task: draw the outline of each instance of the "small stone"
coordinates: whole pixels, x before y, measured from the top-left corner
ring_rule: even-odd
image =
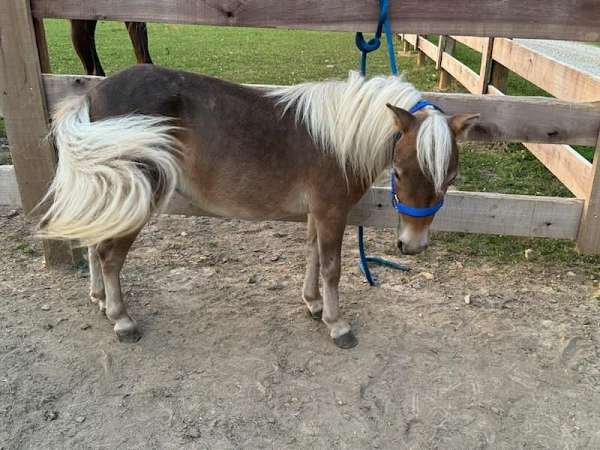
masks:
[[[19,215],[19,212],[16,210],[11,210],[6,216],[8,219],[13,218]]]
[[[189,234],[188,233],[184,231],[179,234],[183,237],[185,237]]]
[[[534,253],[532,249],[526,249],[524,253],[525,259],[528,259],[526,260],[532,259]]]
[[[276,282],[271,284],[267,287],[267,290],[271,291],[275,291],[283,289],[283,285],[280,284]]]
[[[338,405],[343,406],[345,403],[343,401],[339,400],[337,401]]]
[[[56,411],[44,411],[44,420],[49,421],[53,421],[57,419],[58,417],[58,412]]]
[[[87,324],[82,324],[80,327],[81,330],[86,330],[92,327],[90,326],[92,325],[85,323]]]
[[[276,232],[272,234],[272,236],[278,238],[282,238],[287,236],[287,233]]]
[[[41,306],[41,310],[45,311],[49,311],[50,310],[50,306],[46,304],[45,304]]]
[[[82,423],[86,420],[86,417],[84,416],[79,416],[75,418],[75,420],[76,422],[81,424]]]
[[[565,274],[570,277],[574,277],[577,275],[574,272],[570,271],[569,271]]]
[[[257,278],[254,274],[250,276],[247,281],[249,285],[250,284],[255,284],[257,282]]]
[[[464,300],[465,304],[469,305],[470,303],[471,305],[471,298],[470,294],[468,294],[464,296]]]
[[[274,255],[271,259],[270,258],[271,262],[275,262],[279,260],[280,259],[280,255]]]
[[[434,275],[432,273],[426,272],[422,272],[418,275],[420,276],[427,280],[432,280],[434,279]]]

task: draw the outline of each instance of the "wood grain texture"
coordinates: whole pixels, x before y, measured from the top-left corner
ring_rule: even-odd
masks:
[[[494,44],[494,38],[488,38],[485,42],[482,48],[482,56],[480,68],[479,81],[477,89],[474,93],[483,94],[487,93],[491,78],[491,74],[493,65],[492,52]]]
[[[592,180],[592,164],[577,152],[570,146],[566,145],[530,143],[523,143],[524,146],[552,173],[577,197],[583,199],[588,197]],[[490,95],[501,96],[505,95],[493,86],[489,86],[488,90]]]
[[[369,0],[331,0],[327,1],[305,0],[193,0],[99,0],[84,3],[79,0],[32,0],[32,8],[36,18],[52,17],[76,19],[100,19],[241,26],[281,27],[347,31],[369,31],[375,29],[378,16],[377,3]],[[471,0],[404,0],[390,3],[390,16],[393,29],[397,33],[519,37],[600,41],[600,2],[587,0],[527,0],[479,0],[475,3]]]
[[[545,55],[541,54],[521,45],[517,42],[507,39],[496,39],[494,45],[492,56],[497,62],[556,97],[564,100],[579,101],[600,101],[600,78],[581,71],[560,61],[549,58]]]
[[[456,41],[461,43],[466,46],[480,53],[482,53],[486,44],[488,38],[477,37],[471,36],[452,36]]]
[[[465,87],[470,92],[476,92],[479,84],[479,75],[448,53],[444,53],[442,57],[441,68],[447,72],[457,81]]]
[[[35,31],[28,0],[0,1],[0,76],[2,80],[3,111],[12,158],[16,171],[21,201],[26,212],[30,213],[44,195],[55,172],[55,153],[52,147],[45,139],[49,131],[45,96],[43,90],[40,61],[37,49]],[[73,256],[68,245],[63,243],[53,244],[46,242],[43,246],[50,251],[45,253],[47,266],[52,268],[73,264]]]
[[[434,220],[433,229],[439,231],[497,234],[532,237],[546,237],[575,240],[584,201],[576,199],[569,199],[470,192],[450,191],[447,196],[445,205]],[[397,214],[390,204],[390,191],[388,187],[373,187],[354,208],[349,215],[348,225],[362,225],[378,228],[396,228],[398,218]],[[167,207],[166,213],[190,216],[209,215],[180,196],[176,195]],[[12,166],[5,166],[2,173],[3,179],[16,185]],[[6,191],[0,190],[0,204],[19,205],[3,195]],[[299,217],[296,221],[304,221],[306,217]]]
[[[516,97],[506,96],[498,97],[464,94],[438,93],[424,93],[424,97],[436,103],[448,114],[467,113],[481,113],[480,123],[471,129],[466,139],[477,141],[535,142],[542,143],[568,143],[586,145],[595,145],[600,127],[600,105],[584,103],[577,104],[549,98],[537,97]],[[62,75],[43,75],[48,104],[52,107],[63,98],[75,94],[81,94],[102,80],[101,77]],[[449,72],[454,76],[451,68]]]
[[[582,216],[581,224],[577,241],[577,246],[580,251],[586,254],[600,254],[600,134],[599,136],[592,168],[592,181],[589,186]]]

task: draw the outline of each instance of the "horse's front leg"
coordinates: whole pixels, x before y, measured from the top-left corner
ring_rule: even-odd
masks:
[[[347,215],[347,211],[329,211],[322,217],[315,217],[319,252],[320,270],[323,281],[323,310],[322,319],[329,329],[330,335],[338,347],[347,349],[356,346],[358,342],[352,332],[349,324],[341,317],[339,309],[339,295],[338,291],[341,269],[341,250]]]
[[[322,318],[323,302],[319,288],[319,274],[320,268],[318,243],[316,226],[314,217],[309,214],[307,224],[307,262],[303,288],[303,299],[308,308],[310,315],[317,320]]]

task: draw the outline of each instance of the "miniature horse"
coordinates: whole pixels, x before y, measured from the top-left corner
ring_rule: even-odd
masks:
[[[310,314],[323,320],[337,346],[347,349],[357,344],[348,323],[341,317],[338,302],[342,241],[348,213],[382,171],[391,165],[397,186],[397,200],[416,208],[426,208],[439,202],[456,175],[458,163],[457,141],[473,123],[476,115],[445,116],[431,107],[413,115],[406,111],[422,98],[414,86],[395,77],[378,77],[368,80],[353,72],[346,81],[330,81],[267,89],[239,85],[206,76],[139,64],[107,78],[83,96],[65,100],[54,113],[53,136],[59,152],[58,171],[45,199],[52,203],[40,223],[40,237],[55,239],[75,239],[88,246],[91,276],[91,299],[107,314],[120,340],[138,340],[140,335],[135,321],[128,315],[122,297],[119,274],[132,243],[153,212],[160,210],[176,191],[212,215],[252,220],[272,220],[308,217],[308,260],[302,295]],[[398,245],[404,253],[413,254],[425,250],[431,217],[418,218],[401,215]],[[323,280],[323,297],[319,288],[319,273]]]
[[[97,21],[93,20],[71,20],[71,37],[73,45],[88,75],[106,76],[101,64],[97,52],[95,42],[95,32]],[[137,62],[140,64],[145,63],[152,64],[148,44],[148,38],[146,24],[142,22],[125,22],[134,50]]]

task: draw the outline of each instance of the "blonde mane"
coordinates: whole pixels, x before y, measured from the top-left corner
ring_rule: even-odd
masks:
[[[397,130],[392,113],[385,105],[389,103],[409,111],[422,98],[420,92],[411,84],[398,77],[377,76],[367,80],[357,72],[350,72],[348,79],[344,81],[311,82],[292,86],[275,88],[268,91],[267,95],[275,98],[284,109],[284,113],[291,109],[295,109],[296,120],[304,125],[314,141],[322,150],[334,154],[343,170],[348,169],[371,184],[392,161],[392,149],[393,137]],[[452,151],[452,136],[446,120],[442,114],[428,109],[429,115],[422,124],[418,133],[417,144],[417,157],[423,173],[429,176],[438,192],[445,180]]]

